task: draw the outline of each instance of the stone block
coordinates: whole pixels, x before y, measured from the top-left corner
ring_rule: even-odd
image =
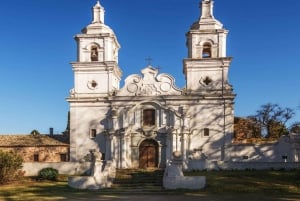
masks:
[[[86,189],[95,190],[100,189],[100,185],[96,182],[96,178],[93,176],[73,176],[68,178],[68,185],[73,188],[78,189]]]

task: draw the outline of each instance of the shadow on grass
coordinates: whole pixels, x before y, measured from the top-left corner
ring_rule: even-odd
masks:
[[[60,182],[45,182],[27,181],[16,184],[4,185],[0,186],[0,200],[10,201],[21,200],[60,200],[64,201],[69,200],[98,200],[102,201],[125,200],[135,201],[139,200],[156,201],[182,201],[180,200],[189,201],[241,201],[293,201],[300,200],[300,171],[221,171],[219,172],[198,172],[193,174],[206,176],[208,185],[205,189],[197,191],[183,190],[163,190],[159,192],[151,192],[137,191],[130,189],[127,191],[121,191],[117,188],[113,189],[104,189],[95,191],[87,190],[81,190],[73,189],[68,186],[66,181]]]

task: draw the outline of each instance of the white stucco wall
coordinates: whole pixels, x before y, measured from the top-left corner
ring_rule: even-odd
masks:
[[[74,175],[89,174],[91,170],[91,165],[93,165],[89,162],[80,163],[78,162],[63,162],[51,163],[31,162],[25,162],[27,163],[23,163],[23,167],[22,170],[25,171],[25,176],[37,176],[39,171],[44,168],[48,168],[50,167],[58,170],[59,174],[68,175]]]
[[[94,104],[87,106],[81,104],[71,107],[70,114],[71,115],[70,122],[70,127],[71,131],[70,138],[70,157],[72,161],[76,161],[81,160],[88,154],[91,149],[94,149],[98,151],[105,152],[105,139],[104,132],[106,128],[107,124],[106,120],[106,115],[108,111],[107,108],[103,107],[95,106],[97,105],[91,106]],[[90,134],[91,129],[96,129],[97,136],[93,139]]]

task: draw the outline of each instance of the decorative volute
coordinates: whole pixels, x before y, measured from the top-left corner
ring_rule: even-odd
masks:
[[[158,69],[155,68],[149,65],[145,68],[141,70],[142,75],[133,74],[133,75],[128,76],[125,80],[125,86],[117,92],[116,96],[149,96],[170,95],[181,95],[182,91],[175,86],[175,80],[171,75],[165,74],[158,74]]]

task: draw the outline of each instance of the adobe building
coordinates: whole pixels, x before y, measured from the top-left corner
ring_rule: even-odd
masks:
[[[69,160],[69,144],[57,140],[52,137],[46,135],[38,134],[32,134],[26,135],[0,135],[0,150],[7,152],[11,152],[19,154],[23,159],[24,162],[32,162],[36,163],[41,162],[65,162]]]

